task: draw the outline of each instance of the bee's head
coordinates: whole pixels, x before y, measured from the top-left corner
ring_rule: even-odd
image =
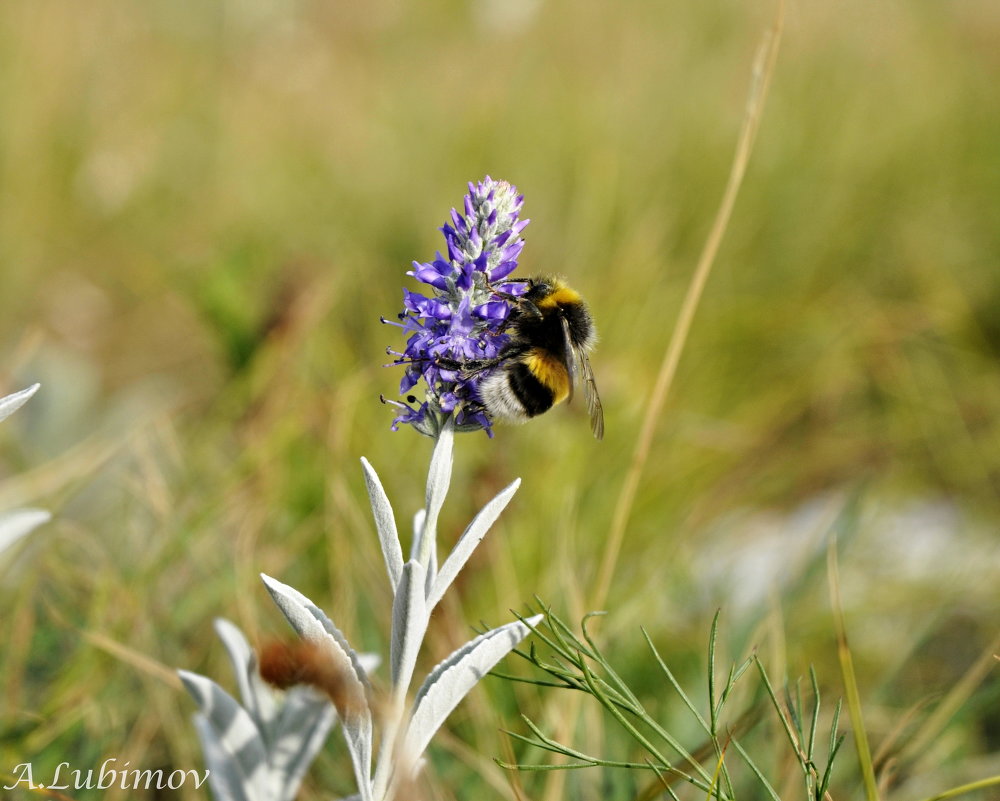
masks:
[[[532,285],[523,297],[542,310],[547,309],[564,309],[570,306],[580,305],[582,300],[579,294],[558,277],[544,277],[532,280]]]
[[[529,280],[528,284],[528,288],[522,297],[527,300],[537,304],[540,301],[550,296],[557,285],[557,280],[550,277],[534,277]]]

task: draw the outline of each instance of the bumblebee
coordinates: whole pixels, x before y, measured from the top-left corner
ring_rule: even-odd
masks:
[[[503,331],[511,338],[496,358],[475,363],[466,363],[465,369],[485,370],[496,368],[478,383],[478,392],[483,406],[492,418],[512,422],[522,422],[547,411],[555,405],[572,397],[576,380],[582,384],[594,436],[602,440],[604,431],[603,412],[588,354],[596,341],[596,331],[593,320],[581,296],[559,277],[537,277],[524,280],[528,287],[522,295],[503,295],[513,306]]]

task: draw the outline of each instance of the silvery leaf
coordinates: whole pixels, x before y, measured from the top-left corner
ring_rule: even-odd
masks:
[[[322,610],[299,591],[263,573],[261,577],[273,599],[299,635],[309,639],[332,640],[349,659],[351,668],[357,679],[367,691],[370,686],[365,671],[360,662],[358,654],[351,648],[346,638]]]
[[[238,777],[241,788],[245,788],[245,794],[230,795],[234,799],[245,798],[249,801],[263,801],[268,785],[267,767],[268,763],[266,748],[259,731],[250,715],[214,681],[181,669],[178,673],[183,683],[201,709],[203,722],[199,729],[203,747],[214,781],[216,766],[210,762],[219,762],[220,774],[225,777]],[[229,787],[228,793],[237,793]]]
[[[427,514],[425,509],[420,509],[415,514],[413,520],[413,537],[411,551],[411,559],[417,559],[420,552],[420,543],[424,530],[424,526]],[[425,588],[425,594],[429,594],[437,573],[437,547],[436,538],[432,537],[429,546],[430,555],[426,567]]]
[[[520,643],[532,630],[524,623],[517,621],[502,626],[480,635],[450,655],[430,673],[420,689],[414,703],[414,709],[404,742],[404,751],[412,761],[421,755],[440,726],[470,689],[494,667],[496,663]],[[537,624],[544,615],[536,615],[526,621],[533,626]]]
[[[293,687],[284,693],[284,700],[279,709],[275,701],[274,691],[260,678],[257,657],[238,628],[230,622],[220,618],[215,621],[215,627],[229,654],[243,701],[243,706],[255,720],[269,758],[270,770],[270,791],[283,801],[292,801],[298,793],[304,775],[324,742],[336,720],[336,712],[328,698],[307,687]]]
[[[402,551],[392,508],[387,496],[377,474],[367,460],[363,456],[361,460],[368,494],[390,581],[395,592],[400,579],[403,563]]]
[[[345,637],[319,608],[298,591],[262,573],[262,578],[274,600],[294,628],[303,638],[318,642],[325,642],[343,674],[346,686],[346,695],[354,701],[348,715],[342,711],[344,733],[351,756],[359,791],[364,801],[371,799],[370,779],[373,733],[372,717],[367,698],[369,685],[364,670],[359,663],[357,654],[350,647]]]
[[[427,601],[429,609],[433,610],[492,525],[507,505],[520,485],[520,479],[516,479],[483,507],[470,523],[443,564],[431,590]]]
[[[334,707],[327,698],[307,687],[294,687],[286,693],[285,701],[270,732],[269,752],[272,769],[281,801],[293,801],[298,794],[303,777],[317,754],[324,744],[337,716]]]
[[[391,642],[391,674],[393,688],[404,694],[410,683],[420,645],[426,632],[427,620],[427,608],[425,602],[425,572],[423,566],[415,560],[410,560],[404,567],[399,589],[394,599]]]
[[[26,508],[8,512],[0,515],[0,553],[15,543],[36,528],[51,519],[50,513],[41,509]]]
[[[430,557],[426,572],[424,592],[425,596],[429,595],[437,576],[437,548],[435,542],[431,549]]]
[[[35,383],[35,384],[21,391],[0,398],[0,421],[4,420],[23,405],[28,399],[32,397],[39,388],[41,384]]]
[[[430,549],[436,542],[436,529],[438,517],[449,488],[453,464],[454,420],[449,417],[442,429],[435,444],[428,473],[425,501],[426,516],[423,521],[419,546],[420,550],[413,555],[427,567]]]
[[[224,748],[215,729],[204,714],[196,714],[193,719],[202,748],[208,772],[208,779],[215,801],[262,801],[261,795],[248,783],[235,757]]]
[[[277,707],[272,690],[260,679],[257,657],[242,633],[234,624],[222,618],[217,618],[214,622],[214,627],[228,653],[244,707],[254,719],[261,731],[266,731],[277,714]]]
[[[411,559],[415,559],[418,551],[420,538],[424,529],[424,524],[426,517],[426,509],[420,509],[413,515],[413,535],[411,551]]]

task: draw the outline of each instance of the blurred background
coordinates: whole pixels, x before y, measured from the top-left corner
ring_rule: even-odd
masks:
[[[525,483],[433,621],[425,667],[465,641],[480,620],[499,625],[538,595],[571,621],[586,612],[616,504],[659,364],[727,179],[758,47],[775,14],[774,3],[509,0],[344,3],[337,0],[90,0],[8,0],[0,5],[0,393],[42,382],[36,398],[0,428],[0,506],[41,505],[55,517],[0,562],[0,775],[29,760],[43,776],[62,761],[95,770],[109,756],[146,768],[202,767],[190,717],[195,707],[172,677],[180,666],[233,686],[212,618],[231,618],[255,641],[289,631],[258,580],[261,570],[299,588],[327,610],[358,648],[386,653],[390,594],[364,494],[358,458],[373,462],[403,522],[421,505],[430,440],[389,427],[399,372],[382,366],[398,332],[378,321],[399,311],[409,265],[444,247],[439,228],[473,179],[504,178],[525,194],[522,274],[561,271],[589,299],[602,336],[593,360],[608,423],[605,441],[594,442],[579,403],[521,427],[462,437],[442,530],[447,541],[499,489],[519,475]],[[651,449],[598,632],[609,653],[666,725],[687,725],[643,645],[640,624],[699,698],[710,618],[721,607],[720,660],[740,660],[756,646],[779,681],[816,669],[828,700],[843,695],[825,572],[827,539],[837,530],[843,598],[872,746],[898,756],[960,677],[998,645],[1000,472],[1000,6],[993,0],[821,4],[791,1],[773,83],[749,169]],[[490,678],[458,709],[431,754],[432,798],[632,798],[645,778],[586,770],[563,776],[503,772],[493,756],[542,761],[498,731],[520,728],[519,710],[571,742],[611,756],[629,756],[630,744],[591,710],[566,719],[563,693],[526,690]],[[911,747],[893,781],[899,799],[1000,772],[1000,687],[993,669],[921,747]],[[354,792],[337,734],[308,777],[302,799]],[[860,797],[850,741],[834,776],[836,798]],[[74,793],[79,800],[143,797],[121,789]],[[208,798],[189,785],[169,798]]]

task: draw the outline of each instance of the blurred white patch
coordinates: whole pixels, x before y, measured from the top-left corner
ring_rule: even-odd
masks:
[[[876,564],[897,580],[916,581],[938,576],[945,570],[960,569],[967,560],[975,558],[977,549],[971,549],[964,532],[961,518],[956,508],[944,502],[920,501],[895,510],[884,510],[877,518],[879,537],[866,543]]]
[[[759,606],[769,598],[780,595],[806,568],[809,562],[825,551],[827,533],[843,504],[843,498],[835,494],[811,499],[790,513],[763,511],[735,513],[726,517],[700,540],[692,560],[694,573],[711,596],[706,601],[711,605],[718,605],[722,594],[726,604],[741,612]]]
[[[864,605],[875,597],[902,589],[925,589],[941,599],[960,598],[973,603],[992,592],[1000,579],[1000,546],[984,527],[967,519],[955,505],[946,501],[921,499],[892,505],[868,503],[840,540],[839,572],[845,607]],[[706,593],[705,602],[710,605],[724,604],[739,615],[757,609],[770,598],[779,597],[800,579],[811,566],[816,568],[817,581],[826,583],[826,551],[833,525],[847,502],[846,497],[833,493],[813,498],[789,513],[756,511],[730,515],[701,538],[692,557],[692,567]]]
[[[536,17],[541,5],[540,0],[472,0],[472,12],[475,23],[482,29],[496,33],[511,33],[521,31],[530,24]]]

